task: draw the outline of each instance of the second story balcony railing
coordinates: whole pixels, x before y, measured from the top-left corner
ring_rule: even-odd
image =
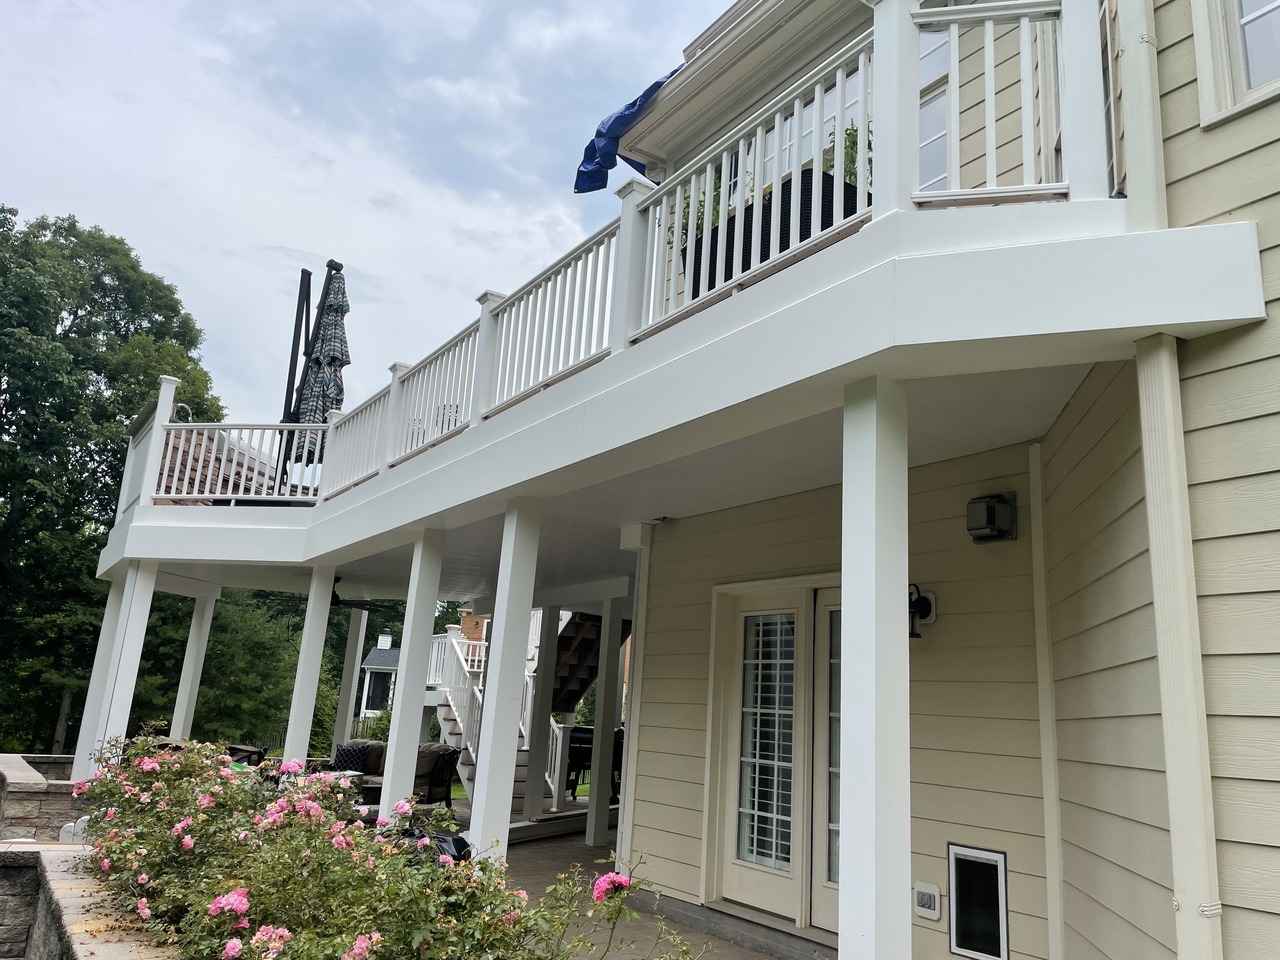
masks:
[[[657,188],[634,180],[621,189],[622,214],[508,296],[484,294],[480,318],[416,365],[393,365],[389,385],[350,411],[314,427],[152,424],[142,417],[133,434],[119,512],[139,502],[168,504],[287,500],[306,503],[333,497],[678,322],[882,218],[963,205],[1104,199],[1111,191],[1108,170],[1115,153],[1105,104],[1113,101],[1103,70],[1096,13],[1088,4],[1055,0],[1005,0],[939,7],[884,0],[875,6],[874,22],[816,63],[796,63],[788,82],[671,165],[673,171]],[[172,409],[172,386],[162,388],[158,410]]]

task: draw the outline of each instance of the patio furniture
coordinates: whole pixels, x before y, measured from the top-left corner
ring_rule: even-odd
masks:
[[[431,742],[419,744],[413,786],[413,795],[422,803],[444,802],[447,807],[452,807],[452,784],[461,752],[447,744]],[[363,802],[367,804],[379,804],[383,780],[387,745],[384,741],[366,740],[354,740],[338,746],[333,765],[335,769],[358,771],[361,775],[361,790]]]

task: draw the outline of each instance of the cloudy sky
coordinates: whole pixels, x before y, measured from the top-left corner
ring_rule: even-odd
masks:
[[[171,281],[206,334],[202,355],[232,420],[278,420],[283,394],[299,267],[316,272],[316,296],[328,257],[345,262],[352,309],[348,327],[354,364],[347,370],[348,408],[385,384],[392,361],[415,362],[474,319],[482,289],[511,290],[618,213],[613,193],[573,196],[573,172],[598,121],[681,62],[681,49],[725,8],[729,0],[651,0],[607,3],[566,0],[375,0],[167,2],[132,0],[0,0],[0,202],[18,208],[22,218],[69,213],[129,240],[147,268]]]

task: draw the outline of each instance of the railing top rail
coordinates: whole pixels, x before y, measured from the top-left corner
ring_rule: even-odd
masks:
[[[189,430],[264,430],[268,431],[285,430],[308,431],[327,430],[328,423],[317,424],[230,422],[199,422],[195,423],[177,422],[168,422],[161,425],[165,430],[173,432]]]
[[[349,411],[343,411],[339,426],[345,421],[369,407],[380,401],[384,396],[388,396],[390,392],[390,387],[386,386],[367,398]]]
[[[478,330],[480,324],[478,319],[469,324],[430,354],[409,368],[400,378],[401,382],[405,381],[440,357],[470,335]]]
[[[158,406],[158,398],[152,397],[130,421],[127,426],[125,432],[125,437],[132,437],[138,434],[157,419],[156,415]]]
[[[502,312],[519,299],[542,283],[572,261],[612,233],[616,233],[620,225],[620,218],[615,218],[582,241],[531,279],[493,306],[492,313],[496,315]]]
[[[981,23],[990,20],[999,22],[1016,21],[1025,17],[1032,19],[1052,19],[1061,14],[1061,0],[988,0],[988,1],[953,7],[920,9],[912,12],[912,17],[917,26],[941,26],[953,24]]]
[[[641,208],[651,207],[670,195],[684,178],[684,172],[703,168],[709,162],[720,157],[726,144],[737,140],[777,113],[779,109],[791,106],[799,92],[811,92],[815,83],[840,65],[873,48],[873,31],[869,29],[811,69],[722,137],[668,177],[662,186],[655,190],[640,203]]]

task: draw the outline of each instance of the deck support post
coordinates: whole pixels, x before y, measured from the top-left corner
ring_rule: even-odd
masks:
[[[596,702],[587,821],[585,841],[588,846],[604,846],[608,841],[614,748],[614,734],[617,709],[618,677],[620,665],[622,623],[625,601],[619,598],[605,599],[601,623],[599,665],[596,683]]]
[[[506,296],[488,289],[476,299],[481,308],[478,324],[471,407],[468,412],[470,425],[475,426],[482,422],[486,414],[495,403],[496,375],[499,332],[497,319],[492,310]]]
[[[1168,334],[1158,334],[1137,342],[1137,370],[1144,478],[1169,817],[1178,957],[1200,960],[1219,960],[1223,957],[1215,827],[1207,735],[1207,725],[1178,364],[1176,339]]]
[[[614,192],[622,202],[613,271],[614,279],[614,307],[612,317],[612,329],[607,333],[611,352],[615,355],[630,347],[630,337],[641,329],[644,294],[645,262],[649,252],[646,247],[648,218],[652,213],[642,213],[638,206],[655,188],[650,184],[633,177]]]
[[[843,775],[839,807],[840,830],[839,954],[846,957],[906,958],[912,954],[909,690],[907,471],[907,404],[904,384],[874,377],[846,386],[844,399],[841,545],[841,726],[859,734],[841,737],[839,761]]]
[[[444,554],[444,530],[423,530],[414,543],[408,597],[401,640],[394,698],[380,803],[382,816],[389,816],[395,802],[409,797],[413,791],[419,742],[421,735],[425,692],[429,673],[434,637],[433,633]]]
[[[188,639],[170,729],[170,737],[181,740],[189,737],[205,658],[215,604],[221,591],[219,587],[216,592],[195,598]]]
[[[335,568],[329,565],[320,565],[312,569],[310,583],[283,753],[284,761],[307,759],[314,711],[322,663],[324,646],[334,582]]]
[[[123,738],[126,734],[155,586],[158,565],[154,560],[130,561],[126,576],[125,593],[114,633],[112,654],[96,740],[104,743],[115,738]]]
[[[368,611],[353,607],[350,612],[348,638],[341,681],[330,756],[334,759],[339,745],[351,739],[356,686],[368,617]]]
[[[518,498],[509,502],[505,517],[481,719],[471,825],[468,836],[476,855],[506,858],[513,795],[515,766],[526,656],[543,505],[537,500]]]
[[[529,706],[527,737],[528,756],[523,810],[525,820],[536,820],[543,812],[549,740],[549,718],[555,686],[561,610],[557,605],[542,608],[542,618],[533,687],[532,702]]]
[[[94,757],[101,745],[98,739],[112,671],[116,632],[126,591],[127,575],[112,579],[109,590],[77,741],[71,777],[76,780],[88,779],[97,767]]]

